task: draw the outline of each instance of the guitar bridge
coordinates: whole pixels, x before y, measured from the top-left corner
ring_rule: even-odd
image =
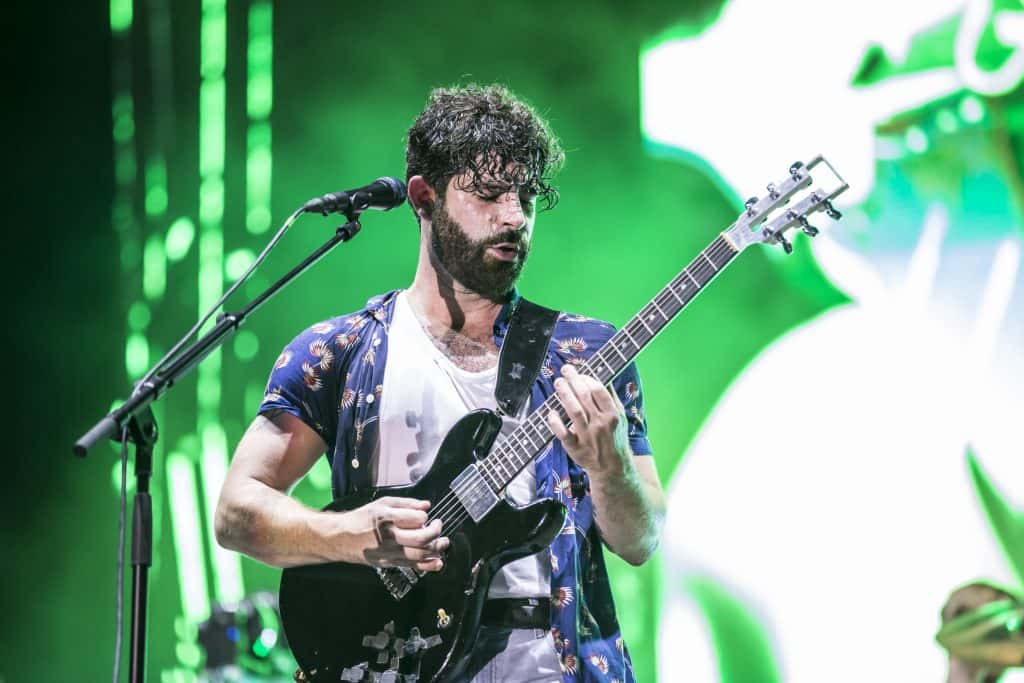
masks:
[[[415,570],[404,567],[390,567],[386,568],[376,567],[376,572],[394,599],[399,600],[411,591],[418,581],[419,576]]]

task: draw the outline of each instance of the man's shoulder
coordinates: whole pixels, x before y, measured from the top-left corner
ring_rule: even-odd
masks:
[[[295,342],[323,339],[329,340],[339,347],[344,348],[352,345],[369,329],[378,324],[386,324],[389,317],[390,307],[393,303],[397,290],[372,297],[362,308],[314,323],[295,336]]]

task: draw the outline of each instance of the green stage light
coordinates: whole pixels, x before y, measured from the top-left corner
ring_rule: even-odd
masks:
[[[134,135],[135,127],[133,109],[134,111],[133,102],[131,96],[127,94],[121,94],[116,97],[112,105],[113,121],[113,136],[116,143],[126,143],[131,141]]]
[[[174,503],[174,514],[169,517],[173,527],[181,602],[186,620],[194,624],[208,617],[210,612],[209,594],[205,568],[205,555],[202,536],[195,471],[192,460],[182,452],[176,451],[168,455],[166,462],[167,481],[171,499]]]
[[[125,360],[127,373],[130,379],[134,381],[140,379],[147,370],[149,366],[149,344],[144,335],[140,333],[133,333],[128,336],[125,349]]]
[[[240,278],[255,260],[255,255],[252,250],[245,248],[241,248],[230,253],[225,260],[225,276],[232,282]]]
[[[119,185],[129,185],[134,182],[137,172],[137,167],[135,159],[129,152],[119,152],[115,157],[115,179]]]
[[[165,241],[157,235],[152,235],[147,239],[143,252],[143,292],[148,300],[157,300],[162,298],[166,290],[166,258]]]
[[[228,463],[228,446],[226,434],[218,422],[210,422],[201,429],[202,449],[200,458],[203,490],[207,513],[206,517],[208,539],[216,538],[213,526],[214,514],[220,489],[226,475]],[[238,554],[228,550],[217,544],[213,544],[211,549],[215,594],[218,600],[233,602],[240,601],[244,594],[240,560]]]
[[[151,313],[147,304],[141,301],[135,301],[129,309],[128,318],[129,328],[135,332],[143,332],[149,324],[151,319]]]
[[[168,260],[174,262],[182,260],[187,254],[195,238],[195,227],[192,221],[186,217],[180,217],[172,223],[167,233],[165,247]]]
[[[111,0],[110,5],[110,19],[111,31],[114,33],[121,33],[130,29],[133,17],[132,4],[132,0]]]
[[[243,395],[243,418],[247,421],[252,419],[256,414],[264,396],[264,386],[263,382],[251,381],[246,386]]]
[[[243,330],[237,333],[234,342],[234,351],[236,356],[239,360],[246,361],[252,360],[257,354],[259,349],[259,339],[254,333],[248,330]]]
[[[150,160],[146,165],[145,178],[146,189],[145,200],[145,212],[150,217],[158,217],[167,211],[168,199],[166,167],[163,158],[158,156]]]

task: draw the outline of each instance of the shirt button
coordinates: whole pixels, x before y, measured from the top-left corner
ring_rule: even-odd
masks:
[[[353,458],[350,463],[353,469],[358,469],[359,467],[359,462],[357,458]]]
[[[368,394],[365,399],[365,400],[367,404],[371,404],[373,403],[375,399],[373,394]]]

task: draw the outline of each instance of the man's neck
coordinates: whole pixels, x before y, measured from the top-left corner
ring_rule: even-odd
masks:
[[[493,335],[493,326],[504,304],[468,290],[458,282],[445,283],[434,273],[418,273],[407,293],[408,301],[431,334],[439,337],[450,330],[470,339],[481,341],[490,341]]]
[[[414,281],[407,291],[408,300],[421,321],[432,335],[440,337],[451,331],[473,340],[489,343],[493,340],[493,326],[505,302],[487,297],[471,290],[452,278],[431,256],[425,245],[421,243],[421,250]]]

